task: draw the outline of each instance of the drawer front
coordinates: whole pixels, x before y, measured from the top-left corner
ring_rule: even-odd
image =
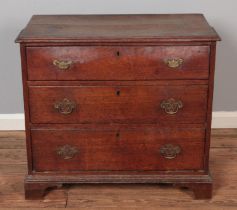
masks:
[[[83,47],[75,46],[73,47],[28,47],[27,52],[28,80],[143,80],[166,79],[208,79],[209,69],[209,46],[168,46],[146,47],[135,47],[127,46],[121,47],[117,46],[109,47]]]
[[[29,90],[30,116],[32,123],[165,123],[204,123],[206,119],[207,95],[207,85],[201,85],[166,86],[147,86],[142,86],[77,86],[73,87],[65,86],[58,87],[52,86],[45,87],[31,86]]]
[[[31,137],[32,135],[33,167],[36,172],[45,171],[85,171],[102,170],[104,171],[133,170],[199,170],[203,169],[204,147],[204,140],[205,130],[200,128],[165,129],[161,129],[157,128],[141,129],[106,130],[32,130]]]

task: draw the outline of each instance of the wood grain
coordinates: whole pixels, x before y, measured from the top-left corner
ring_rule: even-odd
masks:
[[[89,47],[77,46],[73,46],[71,47],[27,47],[27,58],[28,74],[29,80],[112,80],[141,80],[184,79],[207,79],[209,75],[209,46],[158,46],[154,47],[148,46],[133,47],[129,46],[116,46],[112,47],[94,46]],[[53,65],[53,60],[64,61],[71,61],[72,63],[67,70],[60,70],[57,66]],[[167,59],[184,59],[180,67],[174,69],[167,66]]]
[[[49,194],[44,200],[34,201],[26,201],[24,195],[24,185],[22,181],[25,177],[22,175],[6,175],[0,177],[1,192],[0,195],[0,204],[1,208],[7,209],[10,208],[18,208],[16,209],[23,208],[47,208],[51,207],[56,208],[64,208],[66,204],[66,198],[67,196],[66,189],[61,189],[55,190],[55,192]]]
[[[188,41],[215,41],[220,40],[220,38],[213,28],[209,25],[202,14],[163,14],[161,15],[37,15],[33,16],[26,28],[22,31],[16,41],[19,42],[58,42],[100,42],[116,42],[120,41],[132,43],[133,42],[153,42]]]
[[[130,171],[169,170],[173,171],[182,170],[203,170],[203,165],[204,141],[205,129],[200,129],[192,128],[188,129],[184,128],[173,129],[167,128],[161,129],[157,128],[149,129],[132,129],[113,130],[62,130],[32,130],[32,145],[34,169],[36,172],[41,171],[83,171]],[[170,144],[180,147],[181,151],[174,159],[167,159],[160,154],[160,149],[166,144]],[[57,150],[65,145],[69,145],[77,150],[77,154],[70,159],[65,159],[57,154]]]
[[[32,86],[29,88],[30,106],[31,123],[116,123],[168,123],[204,123],[206,119],[207,89],[206,85],[154,86],[143,86],[138,86],[79,86],[75,87],[69,86],[60,87],[48,86]],[[167,114],[161,107],[162,101],[173,98],[177,101],[181,100],[183,104],[183,108],[173,115]],[[54,108],[54,104],[63,101],[64,97],[75,103],[76,107],[71,114],[65,115],[59,113],[57,109]]]
[[[0,175],[0,209],[37,209],[45,207],[59,209],[59,208],[82,209],[115,209],[117,210],[122,208],[127,209],[167,209],[182,210],[190,209],[204,210],[208,209],[213,210],[233,210],[237,208],[237,169],[236,165],[237,157],[237,129],[213,129],[211,139],[210,162],[210,166],[214,179],[214,191],[212,200],[192,200],[192,194],[190,190],[177,188],[177,189],[169,185],[90,185],[66,185],[62,188],[56,189],[49,192],[43,200],[35,201],[24,200],[24,196],[23,183],[24,175],[27,171],[25,165],[19,164],[26,159],[25,154],[12,161],[12,165],[4,164],[4,156],[0,165]],[[19,145],[24,146],[24,132],[11,132],[0,132],[0,145],[4,141],[4,150],[9,149],[9,154],[13,154],[19,149]],[[9,169],[14,167],[14,171]],[[0,154],[2,150],[0,147]],[[8,141],[8,147],[6,143]]]
[[[210,198],[212,193],[212,181],[208,168],[213,87],[214,81],[215,47],[216,41],[220,39],[216,32],[208,24],[203,15],[198,14],[186,15],[94,15],[68,16],[34,16],[30,22],[16,40],[21,43],[21,52],[26,122],[26,130],[28,166],[28,174],[25,180],[26,198],[32,198],[37,199],[42,197],[45,189],[65,183],[172,183],[178,186],[187,187],[193,190],[196,198]],[[121,143],[116,143],[111,133],[104,130],[100,140],[91,134],[85,134],[85,138],[79,135],[71,137],[68,131],[56,137],[56,133],[52,134],[46,132],[52,139],[40,137],[39,126],[46,126],[46,130],[53,125],[62,129],[77,124],[104,124],[108,125],[115,124],[156,124],[160,126],[175,127],[182,125],[197,125],[205,127],[205,140],[203,137],[186,141],[181,140],[186,137],[173,130],[175,137],[166,132],[166,139],[160,133],[156,143],[153,134],[138,128],[136,133],[122,131],[121,135],[126,137],[128,144],[122,139]],[[45,169],[60,169],[59,161],[51,155],[55,150],[53,145],[60,147],[71,142],[81,148],[82,169],[111,170],[111,174],[93,175],[68,172],[67,177],[44,172]],[[168,137],[183,148],[176,146],[176,151],[183,151],[179,157],[181,161],[167,163],[156,156],[156,146],[162,148],[161,143],[168,143]],[[12,157],[7,149],[3,149],[2,158],[6,158],[8,164],[12,164],[12,159],[19,159],[24,153],[20,148]],[[67,71],[58,73],[60,60],[71,63]],[[140,170],[147,172],[154,169],[162,169],[155,174],[139,174]],[[34,138],[30,129],[34,127],[39,131],[38,137]],[[129,171],[124,175],[112,173],[117,169]],[[179,169],[194,169],[185,174],[181,175]],[[44,158],[43,152],[45,150],[46,160],[37,165],[37,161]],[[72,162],[71,167],[66,167],[62,170],[76,169]],[[74,84],[88,82],[90,86]],[[169,156],[174,156],[172,150],[168,150]],[[129,168],[138,174],[130,174]],[[168,59],[173,65],[167,67]],[[94,80],[102,85],[93,85]],[[148,139],[150,144],[144,141],[143,137]],[[41,173],[34,171],[34,165]],[[135,85],[135,83],[143,83],[146,85]],[[154,85],[154,83],[163,83],[164,85]],[[115,85],[126,83],[130,85]],[[187,156],[182,161],[182,155]],[[84,139],[91,139],[87,143]],[[194,137],[196,132],[191,132]],[[125,159],[126,154],[130,159]],[[174,170],[171,175],[169,170]],[[156,166],[157,162],[162,166]],[[60,155],[65,152],[61,150]]]

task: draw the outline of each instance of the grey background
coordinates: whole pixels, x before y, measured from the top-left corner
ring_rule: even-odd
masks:
[[[1,5],[0,10],[0,102],[0,114],[23,113],[23,107],[22,88],[21,79],[20,60],[19,47],[14,41],[19,32],[27,23],[33,14],[131,14],[149,14],[172,13],[203,13],[206,17],[211,25],[216,29],[222,38],[222,42],[218,44],[217,51],[217,57],[215,83],[214,106],[214,111],[232,111],[237,110],[237,98],[236,94],[237,88],[237,73],[236,69],[237,63],[237,0],[156,0],[19,0],[0,0]]]

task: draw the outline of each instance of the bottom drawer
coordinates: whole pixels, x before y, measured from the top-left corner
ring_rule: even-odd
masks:
[[[119,129],[111,129],[107,130],[101,129],[92,130],[88,129],[69,129],[63,130],[59,129],[41,130],[31,130],[32,139],[33,167],[36,172],[49,171],[114,171],[129,171],[133,170],[137,171],[178,170],[199,170],[203,169],[205,128],[165,128],[149,127],[147,128],[131,129],[127,128]]]

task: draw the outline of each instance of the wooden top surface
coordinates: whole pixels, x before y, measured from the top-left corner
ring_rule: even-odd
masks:
[[[219,36],[211,26],[207,22],[202,14],[166,14],[162,15],[36,15],[32,17],[25,29],[21,32],[15,42],[92,42],[90,41],[99,42],[118,42],[122,41],[135,42],[139,41],[146,42],[180,41],[216,41],[220,40]]]

